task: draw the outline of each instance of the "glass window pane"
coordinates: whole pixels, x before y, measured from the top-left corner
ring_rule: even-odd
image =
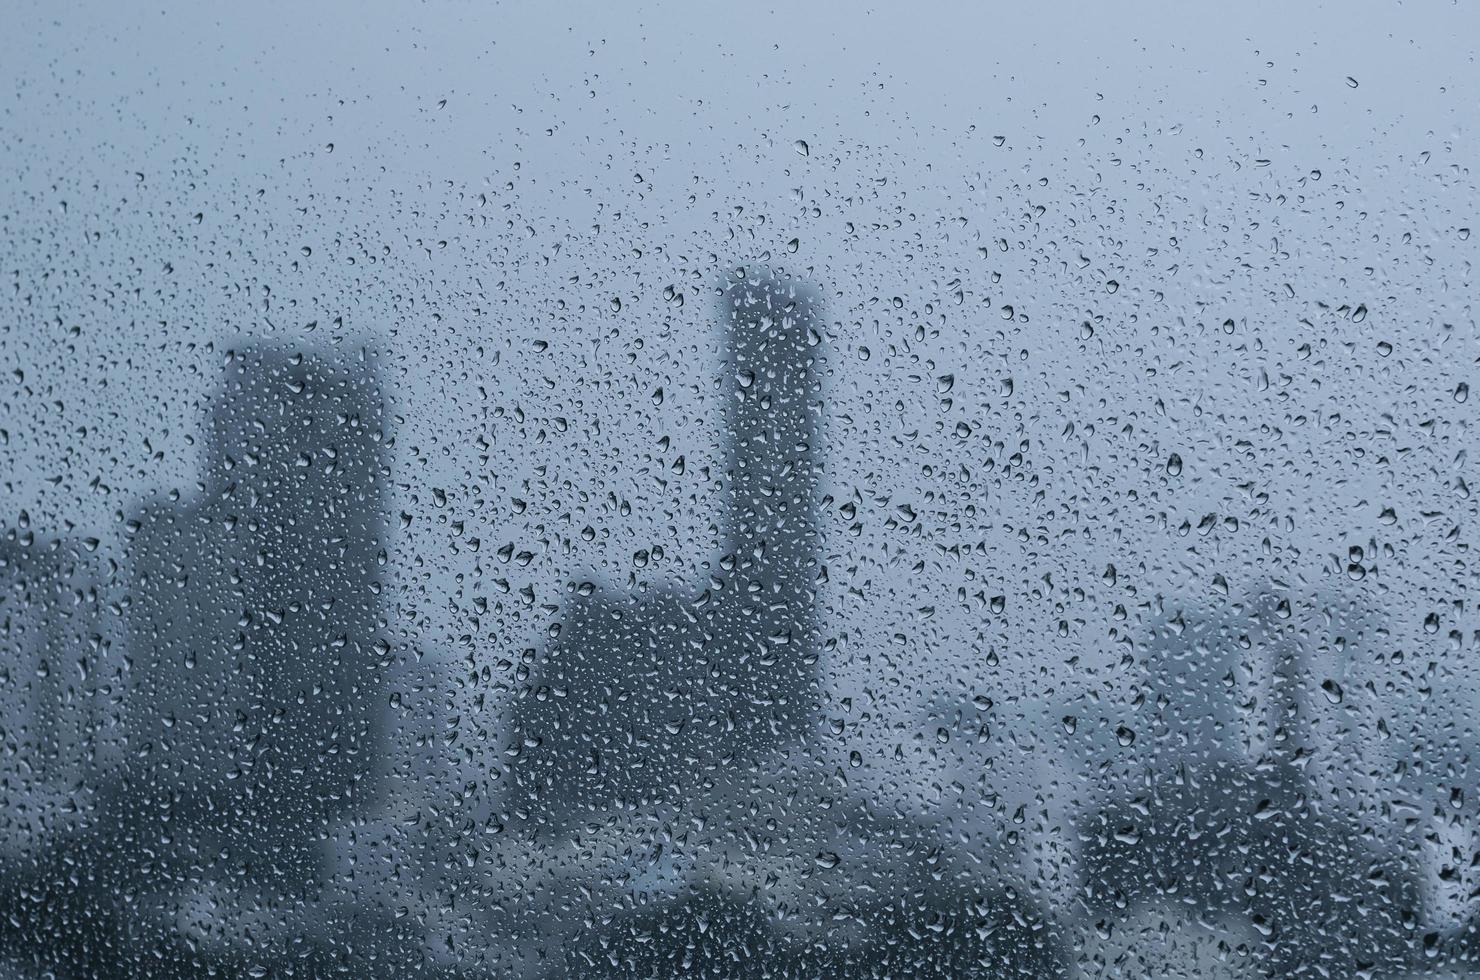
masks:
[[[1469,6],[1233,6],[696,8],[690,5],[45,4],[22,0],[0,42],[0,569],[0,977],[1436,977],[1480,976],[1480,675],[1474,581],[1477,334],[1473,308],[1475,13]]]

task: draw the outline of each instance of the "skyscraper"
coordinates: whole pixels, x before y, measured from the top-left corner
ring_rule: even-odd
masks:
[[[130,708],[135,756],[129,770],[141,841],[202,867],[206,877],[310,879],[315,841],[325,836],[329,820],[368,793],[382,697],[376,696],[380,556],[384,537],[384,494],[388,476],[379,381],[373,363],[342,370],[318,355],[252,345],[230,352],[207,426],[203,481],[192,494],[159,498],[138,509],[129,548],[137,580],[130,612],[129,644],[134,663]]]
[[[820,295],[781,272],[738,273],[720,296],[726,412],[721,424],[724,467],[715,477],[722,505],[716,521],[720,547],[700,580],[640,602],[612,590],[578,600],[568,610],[538,670],[514,707],[512,730],[517,807],[537,821],[556,825],[615,802],[692,795],[699,784],[751,762],[760,749],[800,736],[813,700],[818,644],[817,580],[823,574],[817,512],[823,464],[823,405],[818,363]]]

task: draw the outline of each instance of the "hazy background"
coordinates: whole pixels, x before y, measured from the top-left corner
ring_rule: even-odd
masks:
[[[1474,931],[1476,637],[1470,534],[1476,331],[1470,300],[1477,194],[1471,170],[1478,16],[1462,4],[1133,4],[1058,7],[551,5],[16,5],[1,43],[0,163],[0,526],[76,543],[131,600],[97,615],[138,620],[149,601],[129,575],[130,524],[146,499],[184,506],[219,484],[206,436],[230,350],[303,350],[348,375],[375,376],[386,438],[374,512],[382,521],[374,619],[378,721],[376,821],[414,898],[384,886],[432,961],[498,971],[440,937],[454,920],[485,949],[534,941],[502,937],[457,882],[538,881],[555,859],[536,852],[462,877],[390,829],[465,805],[481,821],[496,819],[511,699],[513,664],[546,648],[580,581],[634,597],[704,579],[711,552],[728,378],[715,291],[734,271],[777,268],[823,297],[817,352],[827,405],[824,459],[813,769],[847,775],[839,794],[920,823],[967,864],[1010,853],[1033,903],[1067,909],[1082,892],[1088,816],[1186,759],[1278,757],[1414,875],[1409,971]],[[1303,755],[1272,733],[1277,649],[1298,651]],[[358,831],[325,830],[324,849],[343,858],[376,836],[366,814]],[[1087,909],[1060,927],[1111,947]],[[6,847],[33,856],[59,844],[27,829]],[[57,697],[16,681],[14,713]],[[29,654],[13,640],[3,654],[29,677]],[[119,693],[105,726],[138,715]],[[22,766],[8,793],[42,793]],[[1110,972],[1087,953],[1075,970]]]

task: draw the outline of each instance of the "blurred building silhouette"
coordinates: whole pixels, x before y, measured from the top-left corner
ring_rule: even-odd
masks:
[[[1092,912],[1108,932],[1146,912],[1161,930],[1185,917],[1198,933],[1246,947],[1244,976],[1394,976],[1412,962],[1424,910],[1414,862],[1387,837],[1380,810],[1358,816],[1350,805],[1364,796],[1358,762],[1314,733],[1321,707],[1339,703],[1342,689],[1315,663],[1318,641],[1287,602],[1269,594],[1232,605],[1231,615],[1208,630],[1183,637],[1183,626],[1162,636],[1149,652],[1145,689],[1155,750],[1123,797],[1088,815],[1080,831],[1085,888]],[[1143,962],[1126,965],[1126,976],[1167,966]],[[1332,624],[1336,633],[1357,628],[1349,618]],[[1155,951],[1144,936],[1131,948]],[[1252,685],[1235,677],[1236,671],[1252,675]],[[1238,664],[1240,649],[1248,652],[1248,663]]]
[[[6,736],[15,740],[16,772],[6,771],[6,880],[0,892],[0,946],[21,969],[70,977],[241,975],[264,960],[317,974],[344,967],[345,951],[367,928],[316,902],[325,886],[321,860],[334,820],[369,801],[379,761],[383,707],[379,565],[384,563],[386,460],[380,385],[373,362],[340,369],[316,354],[249,345],[230,352],[207,422],[202,478],[192,492],[164,494],[126,517],[126,562],[116,563],[96,541],[35,542],[24,533],[0,543],[0,622],[6,641]],[[376,929],[380,950],[413,949],[395,929]],[[32,854],[16,853],[23,837]]]
[[[721,550],[702,581],[640,601],[609,591],[578,600],[568,609],[542,665],[514,706],[513,724],[515,807],[536,822],[556,828],[607,806],[694,795],[702,785],[752,763],[762,749],[799,738],[814,703],[818,645],[817,584],[823,575],[817,513],[823,461],[823,407],[816,360],[821,299],[815,289],[777,274],[743,277],[725,289],[719,307],[726,331],[723,360],[728,383],[721,513],[716,517]]]
[[[129,546],[136,578],[129,618],[129,646],[134,664],[130,706],[136,761],[130,771],[144,827],[156,822],[161,836],[199,835],[200,860],[223,863],[222,873],[310,878],[312,841],[325,835],[331,818],[368,792],[383,696],[376,690],[379,570],[383,557],[387,468],[380,384],[372,361],[347,372],[309,354],[252,346],[231,352],[207,427],[203,483],[187,498],[157,500],[139,508]]]
[[[122,757],[123,657],[118,600],[121,593],[117,564],[92,540],[36,537],[23,514],[20,525],[0,537],[0,664],[0,861],[18,861],[97,828],[100,798],[97,774],[115,769]]]

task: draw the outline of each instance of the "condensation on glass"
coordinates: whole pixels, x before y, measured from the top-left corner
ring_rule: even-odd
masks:
[[[1473,10],[1098,10],[802,12],[572,9],[52,10],[27,2],[1,46],[0,335],[0,977],[1309,977],[1384,980],[1480,977],[1480,625],[1474,605],[1476,327]]]

